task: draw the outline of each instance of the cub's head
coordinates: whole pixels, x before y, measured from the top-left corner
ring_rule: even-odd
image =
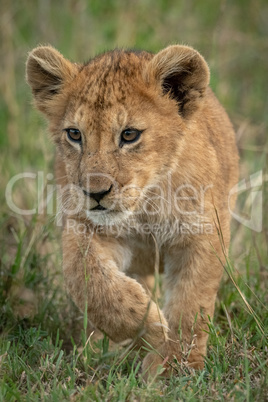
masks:
[[[27,81],[31,87],[36,106],[48,119],[51,133],[61,159],[64,164],[68,181],[72,189],[71,198],[76,205],[79,199],[79,212],[83,213],[95,223],[108,222],[120,221],[131,214],[142,214],[156,211],[157,201],[153,199],[160,185],[164,192],[167,174],[176,168],[185,143],[185,132],[195,117],[197,110],[202,108],[203,100],[209,81],[209,72],[207,64],[198,52],[189,47],[175,45],[166,48],[155,55],[144,52],[137,52],[116,50],[103,54],[84,64],[78,64],[67,61],[54,47],[46,46],[36,47],[29,55],[27,62]]]

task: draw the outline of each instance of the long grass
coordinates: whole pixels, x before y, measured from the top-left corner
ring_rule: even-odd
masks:
[[[64,2],[43,0],[13,1],[2,0],[0,4],[0,48],[1,62],[0,85],[0,170],[0,224],[1,228],[0,255],[0,401],[128,400],[149,401],[199,400],[264,401],[268,399],[267,374],[267,278],[268,257],[267,180],[268,72],[268,6],[266,0],[218,1],[133,0],[126,2],[122,0],[68,0]],[[11,211],[6,202],[5,193],[6,185],[13,176],[22,172],[44,172],[44,183],[53,186],[53,180],[46,174],[53,173],[54,149],[48,138],[44,121],[32,108],[30,91],[24,80],[24,71],[27,52],[40,43],[51,43],[67,57],[77,61],[85,61],[104,50],[116,47],[140,48],[155,51],[171,43],[189,44],[198,49],[208,61],[211,69],[211,86],[225,107],[235,126],[240,157],[240,178],[248,180],[252,174],[262,171],[262,228],[258,233],[234,220],[232,228],[231,252],[224,263],[227,271],[222,281],[217,301],[214,320],[209,323],[208,354],[203,372],[192,372],[181,364],[175,364],[179,373],[168,380],[155,380],[146,385],[141,376],[142,353],[109,345],[108,338],[94,335],[85,318],[76,308],[65,292],[61,269],[60,231],[52,211],[47,217],[19,215]],[[13,200],[20,208],[29,209],[34,208],[39,193],[37,180],[19,180],[14,187]],[[251,211],[249,192],[239,194],[237,212],[249,218]]]

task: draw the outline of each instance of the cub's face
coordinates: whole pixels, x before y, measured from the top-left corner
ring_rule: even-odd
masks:
[[[108,66],[88,65],[73,82],[71,92],[76,94],[69,99],[64,118],[60,121],[59,134],[59,145],[60,151],[64,158],[69,181],[84,192],[84,207],[89,217],[97,222],[104,213],[106,218],[116,215],[121,218],[135,211],[137,213],[144,212],[146,189],[158,183],[170,168],[171,154],[175,152],[179,142],[175,139],[176,135],[182,139],[182,124],[178,111],[176,103],[167,99],[163,102],[162,96],[158,96],[151,88],[146,88],[141,76],[141,72],[135,71],[136,56],[130,55],[128,62],[128,70],[118,69],[109,66],[109,60],[105,62]],[[132,69],[133,76],[126,75]],[[131,67],[131,58],[135,59]],[[174,127],[178,128],[175,133]],[[168,109],[165,103],[169,104]]]
[[[68,205],[70,209],[83,214],[95,223],[108,223],[122,220],[131,214],[158,213],[156,195],[163,196],[167,174],[174,169],[183,150],[186,130],[192,115],[198,107],[207,86],[209,74],[207,66],[202,57],[191,48],[180,46],[171,46],[154,56],[144,52],[138,53],[119,51],[110,52],[98,57],[85,65],[72,64],[51,47],[39,47],[30,53],[27,64],[27,79],[32,88],[37,107],[46,115],[50,123],[50,129],[65,167],[69,188]]]

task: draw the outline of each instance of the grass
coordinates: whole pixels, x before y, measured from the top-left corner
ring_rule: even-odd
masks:
[[[0,133],[1,171],[0,190],[0,228],[0,401],[43,401],[136,400],[143,401],[206,400],[264,401],[268,399],[267,374],[267,268],[268,264],[267,175],[267,147],[268,105],[267,87],[268,53],[267,28],[268,6],[265,0],[222,1],[208,0],[204,2],[193,1],[153,0],[124,2],[120,0],[90,1],[81,0],[60,2],[3,0],[0,5],[1,62]],[[179,365],[179,374],[166,381],[160,380],[145,384],[140,375],[141,353],[109,347],[107,338],[94,341],[83,315],[76,309],[65,292],[61,271],[60,230],[55,224],[52,214],[40,221],[38,216],[23,216],[13,213],[6,204],[5,189],[10,178],[23,171],[52,173],[54,150],[47,137],[44,122],[32,108],[30,91],[24,80],[24,67],[27,52],[39,43],[51,43],[70,59],[83,61],[102,51],[116,46],[141,48],[156,51],[168,44],[177,42],[190,44],[200,50],[210,64],[212,87],[227,110],[235,126],[240,154],[241,180],[261,170],[264,178],[262,187],[263,207],[262,231],[256,232],[234,221],[233,226],[230,259],[226,265],[236,285],[226,273],[222,281],[217,301],[214,321],[208,327],[210,335],[205,370],[193,373]],[[18,181],[14,188],[14,200],[21,208],[32,209],[38,193],[37,180]],[[239,195],[238,210],[250,214],[250,206],[245,194]],[[239,291],[254,311],[249,311]]]

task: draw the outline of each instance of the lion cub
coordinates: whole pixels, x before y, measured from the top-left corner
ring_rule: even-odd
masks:
[[[152,348],[143,361],[144,375],[153,375],[160,363],[167,370],[172,366],[167,362],[186,360],[190,367],[202,369],[206,352],[208,318],[213,316],[215,300],[223,269],[220,260],[224,261],[223,247],[228,247],[230,236],[230,208],[234,207],[235,199],[229,199],[229,192],[238,179],[238,158],[233,128],[224,110],[209,87],[209,69],[203,57],[191,47],[175,45],[166,48],[155,55],[145,52],[115,50],[100,55],[84,64],[71,63],[51,46],[37,47],[29,55],[27,63],[27,80],[32,90],[36,106],[48,118],[50,131],[57,148],[56,173],[64,194],[62,207],[66,217],[63,232],[63,269],[67,288],[78,307],[83,311],[87,308],[89,319],[95,327],[104,332],[116,343],[130,339],[139,345],[150,344]],[[157,267],[164,276],[165,299],[162,311],[152,299],[146,283]],[[224,242],[223,246],[217,230],[219,221]]]

